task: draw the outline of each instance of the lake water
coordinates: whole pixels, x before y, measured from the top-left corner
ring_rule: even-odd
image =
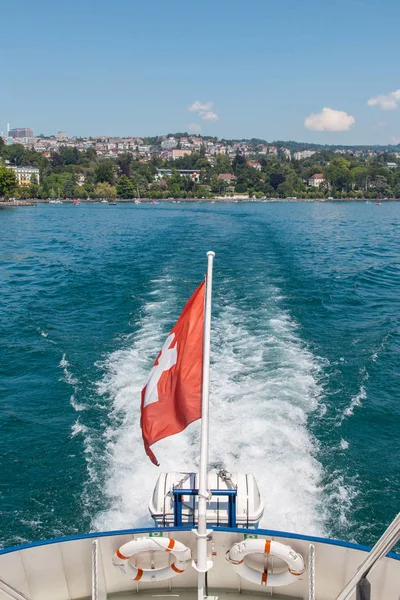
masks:
[[[156,355],[183,306],[204,275],[207,249],[216,251],[212,335],[211,438],[210,456],[211,466],[252,472],[257,479],[266,504],[263,527],[323,535],[372,544],[400,508],[400,385],[398,368],[400,355],[399,244],[400,203],[288,203],[255,204],[55,205],[0,210],[0,546],[73,533],[150,524],[147,503],[159,471],[144,455],[139,424],[140,392]],[[183,434],[161,441],[155,448],[163,471],[197,469],[199,423],[194,423]]]

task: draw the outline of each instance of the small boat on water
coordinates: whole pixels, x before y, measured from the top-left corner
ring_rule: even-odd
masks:
[[[379,199],[377,202],[376,200],[376,205],[381,205],[382,203]]]
[[[155,527],[89,533],[36,542],[0,550],[0,596],[14,600],[74,600],[89,598],[93,600],[125,600],[134,596],[144,600],[156,598],[180,598],[184,600],[254,600],[264,598],[301,600],[354,600],[357,593],[357,600],[399,600],[400,554],[389,553],[400,537],[400,513],[372,549],[352,543],[301,534],[258,528],[264,512],[264,502],[255,479],[252,474],[237,472],[231,473],[222,467],[217,470],[209,470],[208,458],[210,356],[212,281],[214,252],[208,252],[207,275],[188,301],[157,357],[141,395],[141,425],[145,453],[154,464],[159,465],[151,446],[160,440],[179,433],[195,420],[201,420],[199,472],[164,472],[159,475],[148,507]],[[132,520],[136,508],[132,498]]]

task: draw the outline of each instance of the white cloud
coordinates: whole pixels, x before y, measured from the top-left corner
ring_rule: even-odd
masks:
[[[209,111],[212,109],[213,103],[209,102],[202,104],[200,101],[196,100],[195,102],[188,107],[188,110],[192,112]]]
[[[378,95],[368,100],[368,106],[378,106],[384,110],[392,110],[397,108],[400,100],[400,89],[395,91],[391,92],[386,95]]]
[[[199,114],[200,117],[204,120],[212,121],[216,121],[219,119],[218,115],[214,112],[210,110],[208,111],[201,111]]]
[[[312,114],[306,117],[304,124],[306,128],[316,131],[347,131],[355,122],[355,118],[344,111],[335,110],[327,107],[324,107],[320,113]]]
[[[206,121],[217,121],[220,117],[212,110],[213,106],[213,102],[202,103],[197,100],[187,108],[191,112],[197,112],[200,118]]]
[[[201,125],[197,123],[193,122],[194,123],[189,123],[187,126],[187,128],[189,132],[200,133],[202,129]]]

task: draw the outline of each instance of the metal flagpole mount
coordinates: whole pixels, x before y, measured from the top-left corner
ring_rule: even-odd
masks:
[[[207,489],[208,483],[208,457],[209,435],[209,393],[210,371],[210,351],[212,284],[213,262],[215,255],[213,251],[207,251],[207,258],[208,260],[207,269],[205,303],[204,316],[203,357],[202,400],[201,409],[202,407],[199,477],[198,508],[198,522],[197,529],[195,533],[197,537],[197,562],[193,565],[198,572],[198,600],[203,600],[205,595],[206,587],[206,581],[205,574],[213,565],[212,561],[208,559],[207,552],[207,539],[212,530],[207,530],[206,516],[209,493]]]
[[[198,561],[192,560],[192,566],[199,574],[201,573],[205,573],[210,570],[213,566],[213,561],[207,557],[206,558],[206,564],[203,571],[199,566]],[[206,544],[210,535],[213,531],[212,529],[206,529],[206,531],[204,534],[200,534],[197,529],[192,529],[192,533],[197,537],[197,539],[201,538],[205,538],[205,542]]]

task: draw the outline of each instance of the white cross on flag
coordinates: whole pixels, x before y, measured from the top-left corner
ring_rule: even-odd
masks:
[[[182,431],[191,423],[201,417],[201,401],[204,313],[205,281],[197,289],[186,304],[182,313],[163,346],[154,364],[142,393],[141,412],[141,423],[143,439],[146,453],[154,464],[159,464],[150,446],[159,440]]]

